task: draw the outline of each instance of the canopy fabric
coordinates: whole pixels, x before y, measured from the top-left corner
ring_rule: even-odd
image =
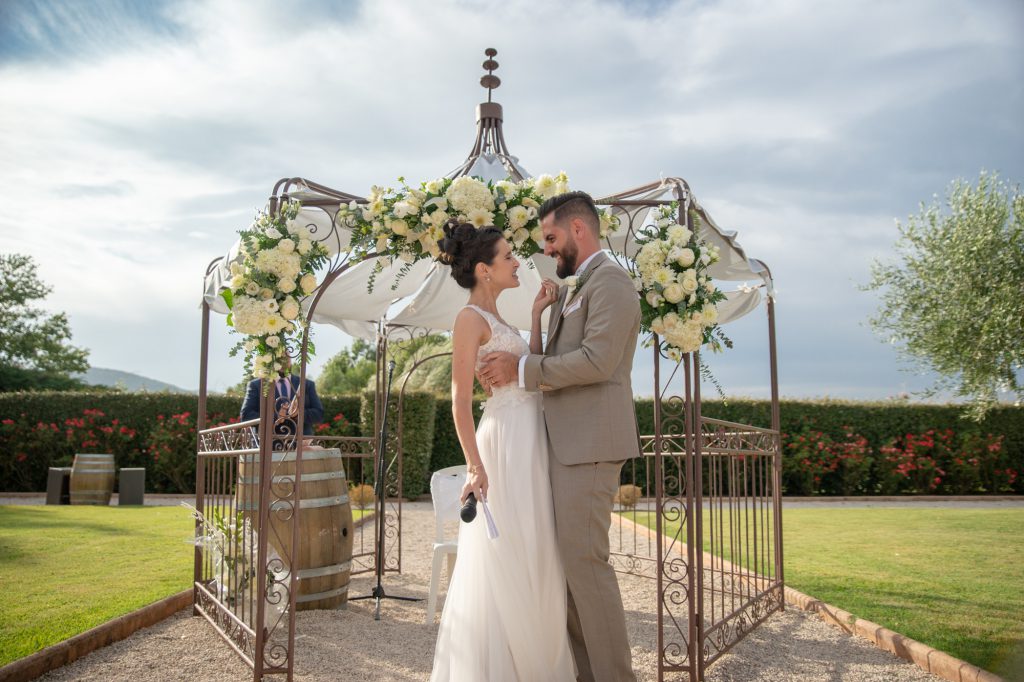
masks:
[[[457,313],[466,303],[469,293],[454,283],[448,266],[425,259],[412,264],[386,258],[377,258],[354,264],[338,276],[322,294],[312,317],[313,322],[330,324],[355,338],[374,339],[381,320],[389,327],[404,327],[433,332],[451,331]],[[714,278],[723,281],[761,281],[772,292],[770,274],[760,261],[748,258],[738,242],[736,232],[720,229],[691,195],[691,205],[696,209],[698,234],[704,239],[720,248],[720,260],[708,268]],[[346,259],[350,235],[349,230],[333,226],[332,215],[338,204],[338,198],[305,186],[288,194],[304,203],[296,222],[308,228],[327,249],[334,269]],[[519,268],[520,285],[502,296],[499,311],[507,322],[523,330],[529,331],[532,302],[543,276],[556,279],[554,260],[538,253]],[[206,276],[204,298],[214,311],[226,314],[228,309],[218,293],[230,278],[230,264],[239,260],[240,242],[236,242]],[[743,287],[733,290],[720,285],[728,299],[719,304],[719,323],[726,324],[745,315],[758,307],[761,297],[757,288]],[[505,179],[508,172],[496,156],[483,154],[471,165],[469,174],[493,181]],[[631,225],[638,232],[651,223],[649,206],[617,206],[615,210],[624,226]],[[650,190],[633,197],[648,200],[668,199],[683,180],[667,179],[650,185]],[[627,229],[621,229],[607,240],[608,248],[632,258],[638,249]],[[313,296],[303,301],[307,312]],[[372,290],[368,287],[371,277],[375,280]],[[517,164],[525,178],[530,175]],[[547,320],[544,315],[543,327],[546,332]]]

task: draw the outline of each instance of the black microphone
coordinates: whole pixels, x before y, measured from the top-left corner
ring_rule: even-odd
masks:
[[[463,522],[469,523],[475,519],[477,512],[477,500],[473,492],[471,492],[462,506],[460,510],[460,516]]]

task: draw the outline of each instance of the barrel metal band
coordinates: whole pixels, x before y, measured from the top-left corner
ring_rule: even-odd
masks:
[[[302,579],[322,577],[336,574],[351,570],[351,561],[347,561],[340,564],[326,566],[306,569],[297,570],[297,578]]]
[[[345,504],[349,502],[348,494],[339,496],[320,498],[303,499],[299,501],[299,508],[302,509],[327,507]],[[293,506],[293,502],[286,500],[275,500],[269,508],[273,511],[290,510]],[[256,510],[259,507],[257,502],[238,504],[238,509],[246,511]]]
[[[302,482],[338,479],[345,479],[345,471],[331,471],[329,472],[307,473],[302,473]],[[295,474],[288,474],[284,475],[276,475],[272,477],[272,483],[294,482],[295,478]],[[259,476],[252,477],[239,477],[239,483],[246,484],[255,484],[259,483]]]
[[[348,582],[343,586],[329,591],[312,594],[298,595],[296,597],[296,602],[301,603],[336,597],[347,593],[348,589]]]

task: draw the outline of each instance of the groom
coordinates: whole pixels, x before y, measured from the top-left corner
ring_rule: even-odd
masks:
[[[634,681],[623,606],[614,570],[609,563],[609,530],[614,499],[625,459],[640,456],[630,376],[641,316],[637,294],[627,273],[601,251],[598,213],[592,198],[584,192],[571,192],[548,199],[539,210],[546,254],[555,258],[560,279],[576,274],[575,286],[561,286],[558,300],[551,307],[546,346],[542,355],[517,356],[501,352],[487,354],[479,376],[487,386],[498,386],[517,381],[528,390],[545,392],[544,412],[551,453],[550,470],[557,537],[568,585],[568,629],[579,680],[601,682]]]

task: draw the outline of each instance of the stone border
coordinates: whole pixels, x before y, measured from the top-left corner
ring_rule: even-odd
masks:
[[[856,635],[871,642],[877,647],[913,663],[923,670],[950,682],[1006,682],[1003,678],[941,651],[867,620],[861,619],[846,611],[811,597],[787,586],[785,590],[786,603],[794,604],[803,611],[817,614],[821,620],[850,634]]]
[[[784,586],[784,604],[792,604],[806,612],[817,614],[821,620],[848,633],[869,641],[877,647],[912,663],[921,669],[950,682],[1006,682],[1003,678],[962,660],[867,620],[861,619],[848,612],[804,594],[788,586]],[[619,514],[613,514],[613,520],[635,532],[643,533],[656,541],[656,532]],[[686,543],[679,543],[679,554],[684,557]],[[710,555],[704,551],[705,560],[710,560]]]
[[[119,617],[20,659],[0,668],[0,682],[22,682],[35,679],[48,672],[72,662],[98,649],[126,638],[143,628],[149,627],[192,605],[193,601],[193,588],[181,592]]]

